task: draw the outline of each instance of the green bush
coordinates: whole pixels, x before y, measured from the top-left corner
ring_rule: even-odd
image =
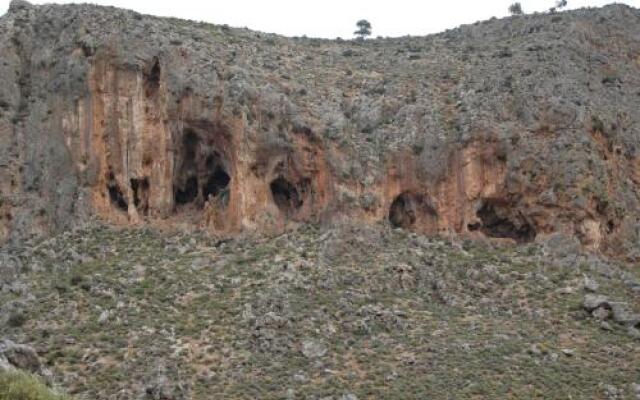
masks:
[[[22,312],[15,312],[10,314],[7,322],[9,326],[14,327],[20,327],[24,325],[26,323],[27,319],[26,315]]]
[[[366,20],[362,19],[364,20],[360,20],[355,24],[358,28],[358,30],[354,32],[354,35],[358,36],[361,40],[371,35],[371,29],[372,27],[370,22]]]
[[[53,392],[35,377],[26,373],[17,371],[0,372],[0,400],[71,400],[67,397]]]
[[[521,4],[522,3],[517,2],[509,6],[509,13],[513,15],[521,15],[523,14],[523,10]]]

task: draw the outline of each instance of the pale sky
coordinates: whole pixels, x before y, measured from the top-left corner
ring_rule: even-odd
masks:
[[[312,1],[298,0],[174,0],[170,1],[156,0],[98,0],[93,3],[131,9],[141,13],[162,16],[169,16],[237,27],[247,27],[254,30],[276,33],[288,36],[302,36],[332,38],[351,38],[355,29],[355,21],[365,18],[371,22],[374,36],[424,35],[491,18],[506,16],[508,7],[515,0],[446,0],[442,1],[414,0],[316,0]],[[524,0],[520,2],[525,12],[545,11],[555,4],[555,0]],[[568,9],[600,6],[614,2],[613,0],[568,0]],[[620,2],[640,9],[640,0],[624,0]],[[11,0],[0,0],[0,14],[4,14]],[[60,1],[57,3],[81,3],[87,1]],[[34,5],[52,2],[35,0]]]

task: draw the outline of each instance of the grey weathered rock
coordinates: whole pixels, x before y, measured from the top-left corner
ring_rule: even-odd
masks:
[[[640,329],[637,328],[632,326],[628,326],[627,328],[627,332],[630,337],[636,340],[640,340]]]
[[[163,360],[156,366],[152,376],[142,389],[144,391],[141,394],[140,398],[151,400],[186,400],[187,397],[183,390],[183,382],[168,374],[169,367],[165,365]]]
[[[302,342],[302,346],[301,351],[304,356],[308,358],[319,358],[324,356],[327,352],[327,347],[322,343],[318,341],[314,340],[307,339]]]
[[[593,293],[597,292],[599,287],[598,283],[594,280],[587,277],[584,278],[583,286],[586,291],[593,292]]]
[[[612,331],[613,329],[613,327],[606,321],[601,321],[600,324],[600,328],[603,330],[608,331]]]
[[[607,308],[611,308],[610,301],[606,296],[600,295],[590,294],[586,294],[583,301],[583,306],[587,311],[592,312],[597,309],[601,307]]]
[[[595,319],[603,321],[609,319],[611,316],[611,311],[609,308],[603,307],[599,307],[597,308],[591,312],[591,314]]]
[[[172,400],[173,398],[171,389],[169,388],[170,384],[165,374],[158,374],[154,378],[152,382],[145,388],[145,398],[151,400],[162,400],[167,399]]]
[[[632,396],[635,396],[636,399],[640,399],[640,384],[636,383],[632,383],[631,385],[630,383],[630,388]]]
[[[569,357],[573,357],[575,355],[575,351],[573,349],[569,349],[565,348],[566,349],[562,349],[561,351],[565,356]]]
[[[99,324],[105,324],[109,319],[111,314],[110,310],[103,310],[100,314],[97,320]]]
[[[303,372],[301,371],[293,375],[293,380],[298,383],[305,383],[309,381],[308,376]]]
[[[627,303],[610,301],[605,295],[586,294],[584,298],[583,303],[583,307],[595,317],[602,320],[606,319],[610,317],[617,323],[634,327],[640,324],[640,314],[633,313]]]
[[[211,260],[209,258],[205,257],[197,257],[192,261],[191,266],[194,270],[201,270],[206,268],[211,264]]]
[[[612,385],[605,385],[604,388],[604,393],[607,399],[610,400],[615,400],[620,399],[623,394],[623,392],[618,388]]]
[[[9,340],[0,340],[0,371],[12,369],[17,369],[26,371],[40,376],[49,382],[51,379],[51,373],[41,362],[35,350],[31,346],[17,344]]]
[[[625,325],[635,326],[640,324],[640,314],[638,314],[631,312],[627,303],[617,302],[615,303],[611,303],[612,317],[615,322]]]
[[[288,388],[286,394],[286,399],[289,400],[294,400],[296,398],[296,394],[294,390],[290,388]]]

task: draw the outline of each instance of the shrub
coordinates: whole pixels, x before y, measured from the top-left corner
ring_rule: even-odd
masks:
[[[371,35],[371,23],[368,21],[363,19],[357,22],[356,25],[359,29],[353,33],[361,39],[365,39],[364,38]]]
[[[556,11],[566,7],[568,5],[568,1],[566,0],[557,0],[555,6],[551,8],[550,8],[549,12],[551,13],[555,13]]]
[[[521,3],[517,2],[509,6],[509,13],[513,15],[519,15],[523,14]]]
[[[26,323],[27,319],[26,315],[23,312],[19,311],[10,314],[7,322],[9,326],[14,327],[20,327],[24,325]]]
[[[0,373],[0,400],[70,400],[66,396],[54,393],[35,377],[26,373],[18,371],[4,371]]]

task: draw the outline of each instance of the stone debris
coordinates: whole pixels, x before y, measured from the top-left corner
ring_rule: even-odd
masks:
[[[328,350],[326,346],[319,342],[312,340],[304,340],[302,343],[302,348],[301,350],[305,357],[310,358],[318,358],[322,357],[326,354]]]

